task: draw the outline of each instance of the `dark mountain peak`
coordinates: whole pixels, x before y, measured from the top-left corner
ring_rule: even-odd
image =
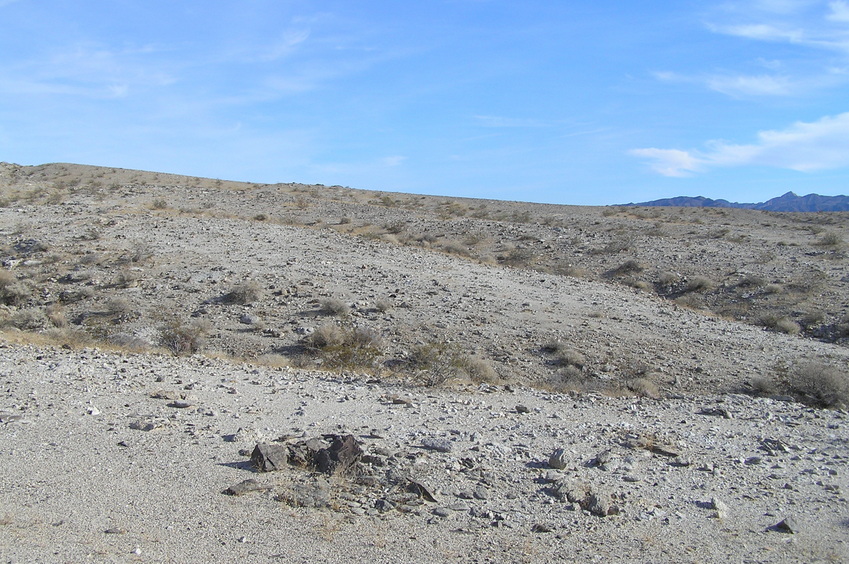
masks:
[[[722,207],[752,209],[767,211],[796,212],[849,211],[849,196],[823,196],[815,194],[810,194],[800,197],[791,190],[781,196],[759,203],[736,203],[721,199],[715,200],[701,196],[693,197],[683,196],[627,205],[646,206],[701,207]]]

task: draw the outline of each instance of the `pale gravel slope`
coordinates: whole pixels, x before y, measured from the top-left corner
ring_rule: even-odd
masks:
[[[0,381],[3,385],[0,454],[0,555],[4,562],[141,562],[397,561],[540,562],[574,559],[591,561],[806,562],[847,559],[849,426],[846,412],[811,410],[792,403],[736,396],[656,400],[557,395],[526,389],[493,391],[412,389],[354,379],[345,381],[303,371],[259,368],[198,357],[188,359],[7,345],[0,348]],[[397,455],[393,461],[435,494],[437,503],[425,502],[410,513],[374,511],[374,492],[353,497],[358,516],[346,500],[336,497],[338,509],[294,509],[274,499],[306,474],[299,470],[255,475],[239,450],[287,434],[314,436],[351,431],[370,449],[381,445]],[[580,479],[615,496],[623,513],[601,518],[546,494],[547,456],[557,447],[567,449],[566,479]],[[232,498],[221,491],[250,476],[274,489]],[[193,407],[180,409],[149,395],[160,390],[190,393]],[[681,454],[674,460],[633,445],[646,437]],[[450,454],[421,449],[423,437],[448,438],[454,447]],[[788,515],[799,523],[802,531],[793,535],[767,530]],[[770,454],[758,446],[764,438],[781,440],[789,451]],[[606,469],[588,466],[595,457],[610,449],[614,459]],[[728,516],[718,520],[708,505],[713,497],[728,505]],[[133,430],[130,425],[138,420],[162,424],[152,431]],[[700,414],[704,408],[725,408],[733,419]],[[413,402],[410,407],[386,401],[394,393]],[[483,488],[486,499],[460,499],[477,488]],[[457,462],[464,457],[475,462],[473,470]],[[545,525],[551,532],[533,532],[534,525]],[[344,482],[331,482],[334,492],[342,491]],[[516,405],[527,406],[529,413],[516,413]]]
[[[33,190],[0,211],[4,266],[31,291],[23,303],[0,310],[4,319],[43,312],[61,302],[70,325],[105,338],[124,332],[156,345],[163,323],[203,321],[211,328],[204,352],[253,359],[271,353],[296,364],[304,334],[327,322],[374,329],[386,343],[378,364],[337,375],[315,371],[269,368],[199,356],[185,358],[2,344],[0,356],[0,560],[18,562],[442,561],[791,561],[847,560],[847,413],[735,394],[757,379],[792,373],[796,365],[814,361],[845,369],[849,347],[771,332],[680,306],[667,299],[618,284],[479,262],[418,246],[400,246],[392,230],[451,238],[484,229],[481,253],[531,249],[540,260],[575,261],[599,277],[631,255],[648,264],[647,279],[669,269],[719,277],[722,297],[753,316],[765,302],[798,299],[794,320],[820,307],[829,323],[845,312],[849,272],[844,250],[817,247],[813,225],[844,233],[845,216],[790,217],[739,212],[615,211],[610,217],[598,209],[399,196],[387,207],[372,201],[382,195],[328,187],[235,185],[117,170],[113,187],[105,169],[50,164],[10,176],[3,193]],[[344,500],[351,485],[334,484],[334,509],[296,509],[274,499],[311,478],[297,470],[255,475],[240,451],[277,436],[355,433],[371,451],[380,446],[397,455],[388,461],[434,491],[437,502],[380,513],[374,504],[393,492],[362,491]],[[490,362],[504,381],[484,392],[471,385],[442,388],[412,387],[403,367],[414,346],[443,341]],[[585,386],[622,395],[628,378],[643,374],[659,387],[662,399],[557,394],[560,368],[542,346],[557,339],[586,356]],[[551,495],[546,460],[555,448],[567,449],[563,480],[581,480],[613,496],[623,513],[599,518]],[[263,295],[249,305],[225,304],[220,298],[245,279],[258,282]],[[250,476],[274,489],[233,498],[220,492]],[[343,320],[319,314],[320,301],[338,298],[352,307]],[[159,390],[191,394],[193,406],[181,409],[149,395]],[[754,275],[780,284],[779,292],[737,287],[738,279]],[[93,184],[74,191],[53,182],[69,169]],[[452,205],[521,220],[457,218]],[[796,536],[766,530],[788,515],[801,524]],[[423,438],[452,440],[450,454],[422,449]],[[770,454],[761,447],[764,439],[780,440],[788,450]],[[714,519],[713,496],[729,506],[728,517]],[[9,330],[3,338],[25,343],[42,338]],[[647,449],[654,443],[676,450],[674,460]],[[612,458],[606,471],[590,463],[607,450]],[[702,414],[703,408],[726,409],[732,419]],[[625,241],[627,251],[603,252],[607,245]],[[133,263],[125,258],[141,250],[151,257]],[[138,422],[160,426],[149,432],[130,428]],[[43,243],[47,250],[28,252],[28,240]],[[388,400],[393,395],[411,400],[411,408]],[[395,304],[385,312],[375,307],[383,299]],[[368,237],[338,233],[349,228]],[[123,314],[111,314],[117,299]]]

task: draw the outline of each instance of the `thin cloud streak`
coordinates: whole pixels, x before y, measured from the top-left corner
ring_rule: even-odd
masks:
[[[662,82],[679,83],[688,83],[701,85],[709,89],[732,97],[783,96],[794,96],[803,91],[810,83],[804,84],[785,75],[765,74],[753,75],[737,74],[688,76],[670,72],[654,72],[654,77]]]
[[[629,151],[631,155],[649,160],[650,168],[661,175],[671,177],[686,177],[717,167],[762,166],[806,172],[849,167],[849,111],[835,116],[826,116],[815,122],[798,122],[783,130],[769,130],[758,133],[758,143],[744,145],[715,141],[707,142],[707,150],[701,151],[697,150],[687,151],[676,149],[642,148]]]

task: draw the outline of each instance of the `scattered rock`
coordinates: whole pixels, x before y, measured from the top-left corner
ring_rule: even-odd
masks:
[[[257,444],[251,455],[251,461],[259,472],[269,472],[281,470],[287,466],[289,457],[289,449],[285,446],[274,444]]]
[[[776,439],[766,438],[761,441],[760,448],[765,451],[770,455],[773,455],[790,452],[788,446],[784,444],[781,440]]]
[[[446,518],[453,514],[453,513],[450,509],[442,507],[438,507],[433,510],[433,514],[440,517]]]
[[[588,510],[593,514],[601,517],[619,514],[620,510],[617,506],[611,503],[611,495],[601,492],[593,492],[580,504],[583,508]]]
[[[329,448],[320,449],[314,456],[315,468],[320,472],[330,475],[345,475],[359,462],[363,454],[363,452],[357,440],[351,435],[333,437],[333,442]]]
[[[558,448],[551,454],[548,461],[548,465],[552,468],[557,470],[561,470],[567,467],[568,462],[566,458],[566,453],[564,449]]]
[[[724,519],[728,517],[729,511],[727,504],[715,497],[710,500],[710,508],[715,510],[714,517],[718,519]]]
[[[427,449],[445,453],[451,452],[453,447],[452,443],[449,439],[431,438],[426,438],[422,440],[422,446]]]
[[[409,480],[408,485],[408,491],[415,494],[420,497],[430,502],[436,502],[435,497],[421,484],[413,480]]]
[[[325,478],[320,478],[309,482],[295,484],[285,491],[277,495],[275,500],[297,507],[325,508],[331,506],[331,488],[329,483]]]
[[[264,486],[255,480],[253,479],[246,479],[224,490],[223,493],[227,495],[238,496],[257,491],[265,491],[272,488],[269,486]]]
[[[150,420],[140,419],[130,423],[129,427],[134,430],[138,430],[148,432],[157,429],[163,428],[166,424],[162,421],[158,420]]]
[[[181,399],[184,397],[180,392],[168,390],[158,390],[150,394],[150,397],[154,399],[172,400],[176,400]]]
[[[698,413],[701,415],[721,417],[725,419],[731,419],[732,417],[731,413],[727,409],[720,407],[712,407],[710,408],[702,408]]]
[[[787,517],[778,523],[774,525],[771,529],[778,532],[790,534],[795,534],[799,533],[800,529],[798,524],[796,520],[792,517]]]
[[[195,404],[193,402],[186,400],[176,400],[168,404],[169,407],[183,409],[188,408]]]

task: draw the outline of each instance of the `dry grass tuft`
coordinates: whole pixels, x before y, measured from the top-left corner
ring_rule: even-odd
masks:
[[[792,392],[798,395],[805,401],[821,407],[832,408],[840,408],[849,406],[849,376],[845,370],[841,370],[836,367],[819,363],[808,363],[796,367],[788,378],[788,384]]]
[[[234,286],[224,297],[224,301],[228,303],[246,305],[256,301],[261,298],[262,292],[258,283],[254,281],[247,281]]]
[[[320,303],[320,310],[324,315],[343,316],[347,316],[350,312],[350,306],[341,300],[334,298],[325,298]]]

